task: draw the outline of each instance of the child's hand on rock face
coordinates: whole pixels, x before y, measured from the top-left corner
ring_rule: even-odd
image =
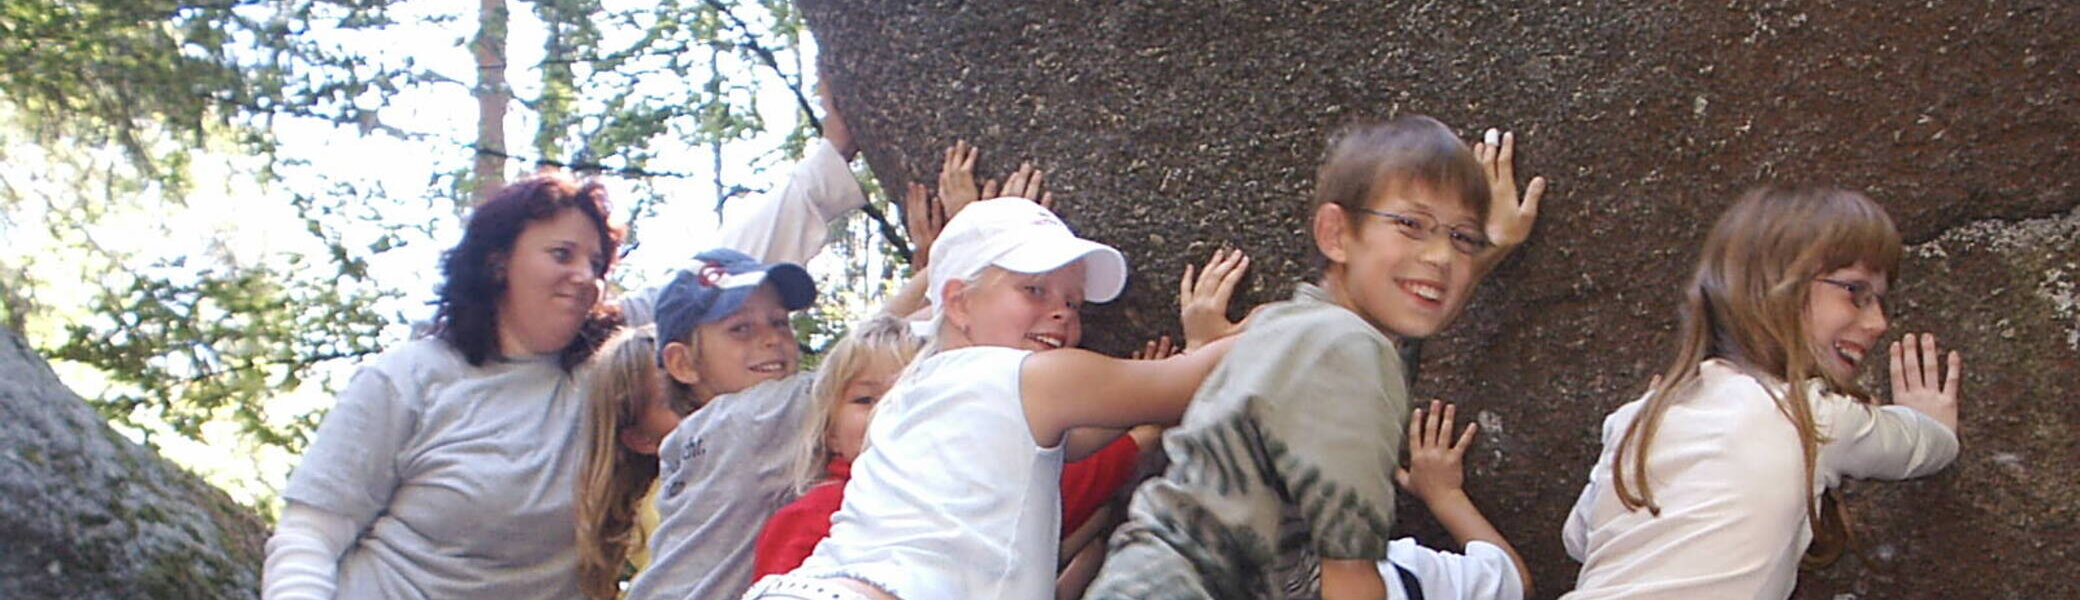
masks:
[[[1409,466],[1396,471],[1396,483],[1427,504],[1433,504],[1454,494],[1463,494],[1463,457],[1478,428],[1478,423],[1469,423],[1455,441],[1452,434],[1456,412],[1456,406],[1432,399],[1427,410],[1420,408],[1413,410],[1408,430]]]

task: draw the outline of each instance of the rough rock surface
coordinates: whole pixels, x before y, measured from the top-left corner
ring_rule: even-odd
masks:
[[[1028,157],[1045,168],[1073,226],[1127,251],[1137,276],[1122,302],[1087,311],[1087,345],[1110,352],[1175,328],[1172,285],[1184,265],[1225,244],[1244,247],[1258,259],[1244,301],[1276,300],[1310,272],[1301,219],[1327,131],[1352,120],[1422,112],[1474,133],[1492,124],[1520,132],[1520,172],[1548,175],[1555,182],[1536,236],[1489,279],[1461,323],[1428,346],[1419,393],[1464,403],[1484,424],[1470,490],[1533,563],[1541,598],[1566,591],[1577,567],[1563,552],[1557,531],[1596,452],[1599,418],[1638,392],[1662,359],[1675,319],[1673,293],[1712,218],[1745,188],[1761,182],[1829,182],[1866,190],[1895,215],[1914,250],[1888,303],[1895,331],[1931,331],[1968,353],[1963,455],[1955,467],[1930,479],[1898,484],[1854,482],[1846,491],[1861,542],[1838,565],[1802,577],[1802,598],[2080,597],[2071,565],[2080,560],[2080,401],[2080,322],[2075,306],[2080,274],[2080,154],[2080,3],[2048,1],[1638,3],[1600,0],[1501,3],[1152,1],[1031,3],[995,0],[871,3],[801,0],[834,90],[885,189],[933,180],[942,146],[963,137],[984,147],[983,170],[997,174]],[[1402,516],[1427,541],[1446,542],[1416,507]],[[1865,373],[1883,390],[1881,364]]]
[[[262,551],[268,525],[219,490],[153,452],[121,437],[61,382],[46,363],[14,332],[0,327],[0,598],[249,598],[258,596]]]

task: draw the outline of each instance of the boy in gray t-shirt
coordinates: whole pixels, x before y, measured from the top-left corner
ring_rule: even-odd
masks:
[[[657,361],[669,378],[670,392],[698,408],[681,421],[659,446],[659,527],[650,537],[651,564],[630,583],[629,599],[729,598],[740,594],[750,585],[755,539],[768,516],[794,498],[785,472],[803,416],[810,405],[814,374],[799,373],[799,350],[788,314],[814,303],[815,284],[801,267],[790,263],[762,264],[741,252],[717,248],[696,256],[697,267],[681,271],[656,295],[655,317],[661,344]]]
[[[726,598],[741,592],[751,584],[754,542],[766,519],[796,497],[786,473],[795,444],[785,441],[797,434],[810,402],[815,373],[800,373],[717,398],[685,418],[659,446],[660,485],[656,503],[662,521],[651,537],[652,563],[632,582],[629,598]]]

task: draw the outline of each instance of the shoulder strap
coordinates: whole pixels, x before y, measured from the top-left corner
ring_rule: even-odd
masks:
[[[1407,594],[1408,600],[1425,600],[1421,585],[1414,573],[1398,564],[1392,564]]]

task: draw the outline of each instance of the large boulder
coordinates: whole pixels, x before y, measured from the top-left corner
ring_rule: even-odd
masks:
[[[47,363],[14,332],[0,327],[0,598],[97,598],[208,599],[257,597],[267,524],[214,487],[149,450],[118,435],[95,412],[60,382]]]
[[[1251,303],[1281,298],[1311,273],[1303,224],[1315,166],[1333,127],[1354,120],[1422,112],[1474,133],[1493,124],[1520,132],[1520,171],[1554,180],[1536,237],[1490,278],[1459,325],[1427,346],[1418,393],[1464,403],[1484,424],[1470,490],[1533,564],[1542,598],[1567,590],[1578,566],[1564,555],[1557,532],[1596,454],[1599,419],[1641,390],[1670,347],[1678,287],[1711,220],[1744,189],[1762,182],[1827,182],[1866,190],[1893,213],[1913,248],[1889,305],[1895,331],[1932,331],[1967,354],[1962,458],[1942,475],[1903,484],[1853,483],[1846,490],[1860,544],[1834,567],[1803,576],[1801,598],[2080,597],[2072,566],[2080,557],[2079,337],[2075,285],[2080,282],[2080,159],[2071,148],[2080,131],[2080,3],[2047,1],[1641,3],[1610,0],[1505,3],[1152,1],[1039,3],[993,0],[900,4],[801,0],[831,85],[885,190],[934,179],[943,146],[960,137],[984,147],[983,170],[1000,173],[1026,158],[1039,163],[1079,231],[1125,249],[1137,274],[1122,301],[1088,311],[1088,346],[1114,352],[1175,328],[1172,287],[1183,266],[1222,246],[1241,246],[1258,260],[1242,298]],[[1416,507],[1403,520],[1430,543],[1449,543]],[[1865,375],[1883,393],[1882,360]]]

